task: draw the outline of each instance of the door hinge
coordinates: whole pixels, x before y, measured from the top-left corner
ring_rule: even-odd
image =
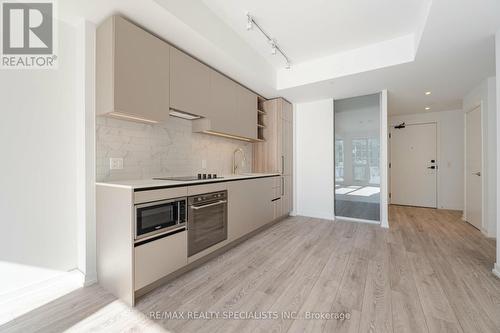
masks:
[[[389,168],[391,168],[392,164],[390,162],[389,164]]]
[[[389,193],[389,198],[391,198],[391,193]]]
[[[389,133],[389,140],[391,137],[391,133]]]

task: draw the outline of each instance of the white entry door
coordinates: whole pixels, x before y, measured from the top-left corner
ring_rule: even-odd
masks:
[[[410,124],[401,129],[392,128],[390,141],[391,151],[391,163],[390,167],[391,183],[391,204],[437,208],[437,172],[438,168],[437,157],[437,128],[436,123],[427,123],[425,124]]]
[[[466,191],[465,220],[477,228],[481,230],[482,220],[482,182],[481,178],[482,162],[481,109],[479,107],[466,113],[466,144],[465,169]]]

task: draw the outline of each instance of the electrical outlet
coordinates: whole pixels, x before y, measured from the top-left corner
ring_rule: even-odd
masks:
[[[123,169],[123,158],[110,158],[110,170],[119,170]]]

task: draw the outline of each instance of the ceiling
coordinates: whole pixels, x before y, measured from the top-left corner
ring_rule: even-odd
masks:
[[[339,52],[356,48],[413,33],[419,25],[419,16],[414,14],[421,12],[425,7],[427,1],[417,0],[335,0],[309,0],[305,1],[275,0],[202,0],[206,6],[232,28],[245,40],[257,49],[268,60],[275,64],[276,57],[270,56],[269,45],[263,44],[263,37],[255,31],[247,31],[245,13],[249,12],[262,27],[273,35],[290,56],[293,62],[298,63]],[[282,67],[284,63],[278,61],[278,66]],[[381,10],[383,8],[391,8],[391,11]]]
[[[344,98],[368,94],[389,89],[389,114],[404,114],[424,112],[427,105],[434,111],[461,109],[462,97],[485,78],[495,75],[494,50],[494,34],[500,27],[500,1],[494,0],[312,0],[294,1],[276,0],[272,1],[254,0],[66,0],[59,3],[60,18],[68,22],[77,22],[82,18],[98,24],[108,15],[119,13],[266,97],[283,96],[293,102],[301,102],[327,98]],[[292,68],[285,71],[281,57],[271,55],[269,46],[258,32],[246,30],[246,11],[250,12],[261,25],[278,41],[292,61]],[[425,96],[425,91],[433,91],[430,96]]]
[[[500,2],[492,0],[467,1],[433,0],[418,47],[415,51],[414,61],[360,73],[312,83],[281,90],[279,93],[296,102],[325,98],[342,98],[372,93],[387,88],[389,93],[389,114],[406,114],[426,112],[425,108],[430,107],[432,111],[454,110],[461,109],[463,96],[487,77],[495,75],[494,42],[494,34],[500,27]],[[425,95],[426,90],[433,93],[429,96]]]

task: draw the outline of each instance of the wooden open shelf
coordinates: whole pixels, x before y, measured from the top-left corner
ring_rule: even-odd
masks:
[[[258,137],[257,141],[262,142],[264,142],[266,139],[264,135],[264,130],[266,127],[266,123],[265,118],[267,114],[265,110],[264,109],[264,102],[267,100],[260,96],[258,96],[257,111],[257,137]]]

